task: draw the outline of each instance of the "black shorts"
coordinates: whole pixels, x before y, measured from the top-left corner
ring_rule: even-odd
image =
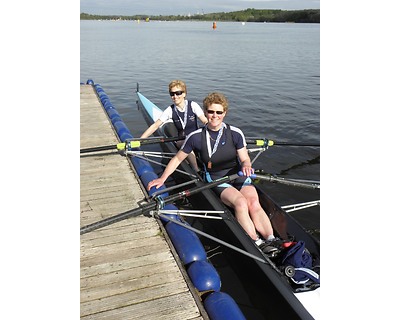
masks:
[[[219,196],[221,195],[222,191],[224,191],[226,188],[233,187],[240,191],[243,186],[252,185],[252,183],[251,178],[247,177],[239,177],[234,180],[230,182],[224,183],[215,187],[211,189]],[[209,182],[212,182],[210,181],[206,180]]]

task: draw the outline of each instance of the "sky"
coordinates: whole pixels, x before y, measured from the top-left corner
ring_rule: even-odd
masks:
[[[238,11],[243,10],[248,8],[263,9],[302,10],[300,9],[320,9],[320,0],[211,0],[206,1],[194,0],[137,0],[80,0],[80,12],[91,14],[106,15],[134,15],[138,14],[159,15],[180,15]]]

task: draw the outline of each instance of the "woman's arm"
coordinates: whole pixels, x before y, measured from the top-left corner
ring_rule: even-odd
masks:
[[[192,105],[192,110],[197,116],[203,124],[207,124],[208,122],[208,120],[204,114],[204,112],[203,110],[197,102],[193,101],[192,102],[191,107]]]
[[[242,172],[243,172],[245,176],[249,176],[254,173],[249,155],[246,147],[244,147],[236,151],[241,162],[242,168]]]
[[[200,115],[199,118],[203,124],[207,124],[208,123],[208,119],[204,116],[206,115]]]
[[[161,125],[163,123],[159,118],[158,120],[148,127],[144,133],[139,137],[141,138],[146,138],[153,134]]]

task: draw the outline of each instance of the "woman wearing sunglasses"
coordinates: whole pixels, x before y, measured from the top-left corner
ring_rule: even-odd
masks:
[[[227,124],[223,122],[228,110],[228,101],[223,94],[215,92],[210,94],[203,100],[203,107],[207,117],[208,123],[205,127],[197,130],[188,135],[180,150],[170,161],[160,178],[151,181],[148,185],[148,190],[154,186],[158,188],[162,186],[166,180],[189,154],[194,151],[199,157],[202,163],[206,181],[210,182],[219,178],[242,171],[244,175],[229,183],[223,183],[212,190],[219,195],[224,204],[234,208],[236,218],[242,227],[260,248],[264,252],[270,255],[276,253],[279,240],[274,237],[271,222],[260,204],[257,192],[249,176],[254,172],[246,146],[246,142],[243,132],[238,128]],[[264,238],[260,240],[259,234]]]
[[[198,118],[203,124],[207,124],[207,120],[202,109],[198,103],[186,99],[187,91],[186,84],[181,80],[172,80],[169,85],[169,93],[173,102],[173,104],[166,108],[158,120],[151,125],[141,136],[140,138],[146,138],[153,134],[162,124],[171,119],[172,119],[178,131],[178,137],[188,136],[192,132],[198,129]],[[195,171],[199,170],[195,156],[192,152],[187,159]],[[183,141],[177,141],[176,143],[178,147],[182,147]]]

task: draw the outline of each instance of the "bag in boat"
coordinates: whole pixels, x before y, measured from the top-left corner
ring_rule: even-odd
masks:
[[[297,284],[304,284],[310,280],[320,284],[319,274],[312,270],[312,264],[313,260],[311,255],[305,246],[305,241],[298,241],[297,243],[287,249],[282,258],[282,263],[285,268],[285,274],[289,276],[292,281]]]

